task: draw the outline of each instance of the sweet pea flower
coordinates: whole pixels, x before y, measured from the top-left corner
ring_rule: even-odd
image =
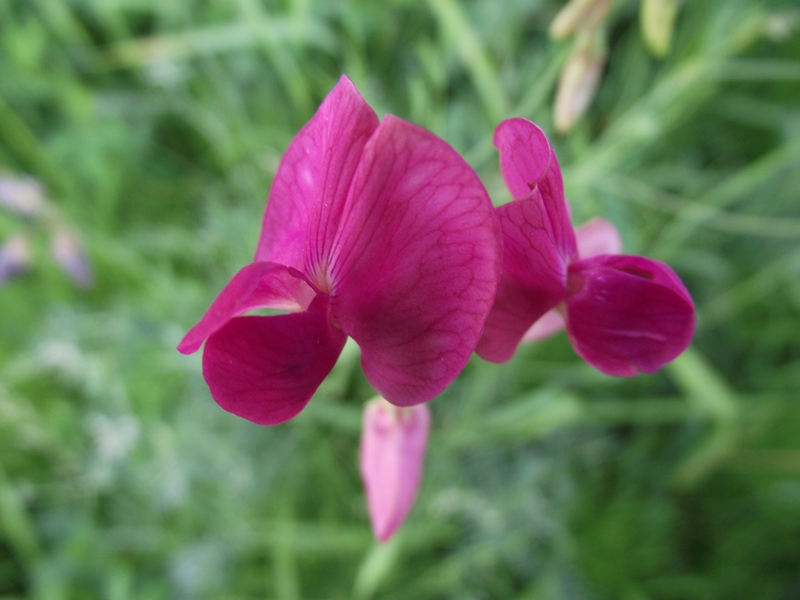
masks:
[[[215,401],[226,410],[261,425],[282,423],[300,413],[335,363],[349,335],[359,344],[363,373],[379,394],[398,407],[424,403],[442,391],[462,370],[474,349],[493,301],[502,259],[502,239],[490,200],[476,174],[450,146],[430,132],[388,114],[381,122],[347,77],[342,77],[312,118],[289,145],[271,186],[254,261],[237,272],[177,348],[184,353],[196,352],[204,342],[203,373]],[[258,308],[282,309],[290,312],[272,316],[245,316]]]
[[[414,502],[420,482],[430,425],[430,413],[426,404],[409,407],[396,407],[379,397],[365,406],[360,451],[360,471],[366,494],[368,511],[373,532],[378,541],[385,542],[392,536],[404,521]]]
[[[594,367],[609,375],[632,376],[639,372],[652,373],[676,357],[688,346],[695,328],[694,304],[686,288],[671,268],[661,262],[639,256],[607,254],[580,256],[564,193],[560,168],[547,137],[534,123],[516,118],[502,122],[495,131],[494,142],[499,151],[501,172],[514,200],[496,209],[502,227],[504,244],[503,271],[495,301],[476,351],[484,359],[494,362],[508,361],[532,325],[554,308],[561,314],[569,337],[576,352]]]

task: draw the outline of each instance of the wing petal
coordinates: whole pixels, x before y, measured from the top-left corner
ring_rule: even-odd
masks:
[[[307,311],[267,317],[236,317],[208,338],[203,356],[203,374],[215,401],[225,410],[260,425],[271,425],[284,422],[294,417],[304,408],[320,384],[333,367],[346,341],[346,335],[329,324],[328,296],[321,294],[312,302]]]

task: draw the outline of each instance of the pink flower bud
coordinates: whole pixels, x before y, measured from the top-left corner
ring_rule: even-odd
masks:
[[[365,489],[371,525],[376,538],[381,542],[387,541],[404,521],[415,499],[420,482],[430,423],[430,413],[426,404],[409,407],[397,407],[379,397],[365,405],[360,453],[360,470]]]

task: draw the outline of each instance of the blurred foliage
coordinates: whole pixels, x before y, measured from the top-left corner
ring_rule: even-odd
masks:
[[[344,71],[375,108],[424,125],[449,141],[479,171],[496,203],[507,201],[490,140],[495,124],[512,115],[529,117],[552,132],[552,93],[569,48],[549,40],[546,30],[562,5],[555,1],[361,0],[5,0],[0,3],[0,162],[3,174],[36,177],[64,222],[80,235],[95,273],[94,286],[82,290],[58,269],[32,221],[0,211],[0,240],[30,235],[30,271],[0,286],[0,599],[250,598],[671,599],[788,599],[800,596],[800,208],[800,15],[793,1],[699,0],[683,3],[667,57],[656,60],[643,46],[636,2],[618,1],[609,29],[607,66],[594,105],[567,137],[554,137],[577,223],[600,214],[620,226],[627,250],[668,261],[683,277],[698,303],[699,327],[693,349],[657,375],[615,381],[578,360],[563,336],[523,348],[511,362],[497,367],[474,359],[460,378],[431,404],[435,423],[420,497],[405,527],[388,546],[373,542],[355,464],[362,405],[372,394],[358,367],[358,349],[350,345],[306,411],[287,425],[263,429],[227,414],[214,405],[202,380],[199,356],[181,357],[173,348],[231,275],[252,257],[266,193],[284,148]]]

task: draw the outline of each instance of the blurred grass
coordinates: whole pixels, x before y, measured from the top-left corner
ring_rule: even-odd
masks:
[[[427,126],[461,151],[481,174],[496,203],[507,199],[491,144],[492,129],[501,118],[525,115],[552,132],[551,97],[567,49],[545,37],[558,2],[469,0],[285,1],[11,0],[0,3],[0,168],[40,178],[64,219],[81,233],[96,274],[96,286],[81,292],[47,257],[48,230],[0,213],[0,240],[21,230],[34,241],[31,273],[0,286],[0,598],[68,599],[77,598],[588,598],[792,598],[800,595],[800,245],[800,39],[797,7],[789,1],[684,2],[670,55],[659,61],[647,54],[638,30],[637,2],[618,2],[611,33],[608,68],[590,113],[569,136],[554,138],[577,222],[602,214],[620,226],[627,250],[669,261],[686,281],[698,304],[699,326],[693,349],[659,374],[622,381],[601,376],[576,358],[563,336],[524,349],[506,366],[473,361],[458,381],[431,405],[436,417],[421,495],[404,529],[388,547],[372,542],[356,468],[361,405],[372,393],[359,371],[357,349],[351,345],[306,411],[285,426],[261,429],[218,410],[201,379],[199,357],[180,357],[173,347],[235,270],[251,258],[266,194],[283,150],[343,71],[350,75],[372,106]]]

